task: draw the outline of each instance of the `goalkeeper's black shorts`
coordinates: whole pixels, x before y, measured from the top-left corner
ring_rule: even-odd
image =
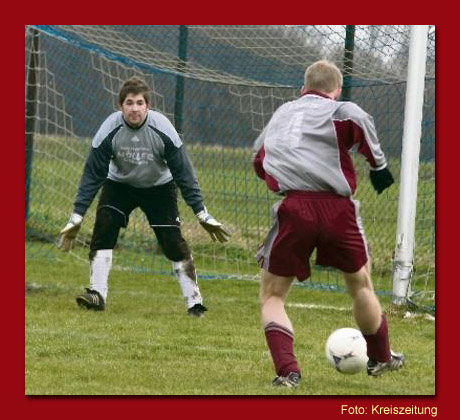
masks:
[[[181,261],[190,257],[190,251],[181,233],[180,226],[180,220],[177,202],[177,190],[174,181],[162,185],[149,188],[137,188],[108,179],[103,186],[97,209],[96,220],[93,232],[90,248],[93,251],[100,249],[113,249],[117,241],[120,228],[128,226],[130,215],[134,209],[140,208],[146,216],[149,223],[154,231],[166,257],[174,261]]]
[[[151,227],[162,226],[180,226],[179,213],[177,203],[177,192],[174,180],[163,185],[147,188],[137,188],[121,183],[110,180],[107,180],[103,186],[98,206],[98,210],[104,207],[108,207],[119,213],[121,217],[122,227],[128,227],[129,217],[133,209],[140,208],[146,216]]]

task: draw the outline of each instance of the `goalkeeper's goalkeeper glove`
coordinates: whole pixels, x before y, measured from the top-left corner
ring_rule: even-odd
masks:
[[[388,168],[386,168],[379,170],[370,170],[370,179],[374,189],[376,190],[378,194],[381,194],[383,191],[394,183],[394,180],[392,175]]]
[[[80,214],[73,213],[68,222],[66,226],[60,232],[61,238],[60,236],[59,247],[62,251],[67,252],[72,249],[75,240],[77,236],[80,229],[83,218]]]
[[[208,232],[211,237],[213,241],[226,242],[228,241],[228,237],[231,235],[222,224],[218,222],[208,213],[206,208],[203,210],[196,214],[196,218],[197,217],[202,227]]]

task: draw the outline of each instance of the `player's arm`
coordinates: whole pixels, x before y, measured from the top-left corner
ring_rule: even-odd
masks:
[[[185,201],[193,210],[201,225],[209,234],[213,241],[226,242],[231,234],[226,228],[209,214],[204,204],[204,199],[199,186],[196,174],[183,144],[174,128],[167,118],[161,115],[157,115],[162,129],[152,127],[161,138],[164,144],[164,158],[170,170],[174,180],[180,190]]]
[[[264,140],[267,128],[266,126],[254,143],[253,148],[253,157],[252,164],[253,162],[253,167],[258,177],[265,181],[266,172],[263,167],[263,162],[265,155],[264,144]]]
[[[267,125],[256,140],[253,146],[253,160],[252,158],[253,167],[258,177],[265,181],[268,188],[272,191],[278,194],[280,193],[280,187],[277,180],[273,176],[266,172],[263,166],[265,155],[264,141],[267,130],[268,125]]]
[[[374,189],[380,194],[394,183],[394,179],[387,165],[386,159],[379,142],[373,118],[355,104],[350,104],[354,118],[352,118],[353,123],[352,127],[353,133],[353,144],[358,144],[358,152],[366,158],[370,166],[370,179]]]
[[[224,226],[218,222],[208,213],[206,208],[203,203],[203,199],[196,175],[184,146],[177,147],[171,143],[166,147],[165,158],[175,181],[181,191],[183,197],[186,202],[193,210],[200,223],[203,227],[210,235],[213,241],[226,242],[230,234]]]
[[[110,162],[112,155],[112,150],[111,139],[107,138],[97,147],[93,147],[88,156],[80,182],[77,194],[74,203],[74,212],[82,216],[83,217],[93,201],[97,193],[107,177]]]
[[[74,203],[73,213],[65,227],[61,230],[60,235],[59,248],[66,252],[72,249],[73,245],[81,226],[84,217],[88,209],[106,178],[108,173],[109,165],[112,154],[112,138],[116,131],[105,138],[100,142],[95,139],[93,142],[93,146],[88,156],[80,182],[77,194]]]

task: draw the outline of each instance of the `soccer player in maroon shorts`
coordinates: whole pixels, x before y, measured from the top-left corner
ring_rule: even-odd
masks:
[[[279,386],[296,386],[300,385],[301,371],[294,352],[294,330],[284,306],[290,288],[295,276],[301,282],[310,276],[309,258],[316,247],[317,253],[316,263],[323,266],[332,266],[342,271],[348,291],[352,298],[354,319],[366,339],[369,359],[367,370],[369,375],[377,376],[387,371],[400,369],[404,363],[404,356],[390,349],[387,320],[382,311],[371,282],[369,254],[359,212],[359,202],[352,198],[357,186],[356,176],[349,150],[357,144],[359,154],[364,155],[370,166],[370,177],[373,187],[379,194],[394,182],[378,140],[372,117],[354,103],[338,101],[343,81],[342,73],[332,62],[318,61],[309,66],[305,73],[305,84],[300,98],[280,106],[255,142],[253,163],[257,175],[265,181],[270,189],[284,196],[272,209],[273,225],[257,255],[262,271],[260,294],[262,320],[268,347],[271,353],[277,375],[272,384]]]

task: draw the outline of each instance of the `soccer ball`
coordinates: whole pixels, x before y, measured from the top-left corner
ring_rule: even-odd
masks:
[[[367,354],[367,347],[366,342],[362,334],[359,330],[352,328],[342,328],[334,331],[327,340],[325,349],[327,359],[332,366],[339,372],[347,374],[354,374],[364,370],[366,368],[368,359]]]

